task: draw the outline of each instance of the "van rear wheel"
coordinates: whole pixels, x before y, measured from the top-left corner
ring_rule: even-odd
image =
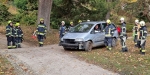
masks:
[[[85,51],[91,51],[92,49],[92,42],[91,41],[87,41],[85,45]]]

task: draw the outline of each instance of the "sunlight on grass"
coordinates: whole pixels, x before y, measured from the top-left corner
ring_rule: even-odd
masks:
[[[105,46],[104,48],[97,48],[90,52],[78,51],[74,52],[75,55],[79,56],[79,58],[83,59],[81,60],[86,60],[87,62],[101,66],[104,68],[105,68],[118,73],[122,75],[150,75],[150,51],[148,49],[150,49],[150,47],[148,43],[149,41],[150,43],[150,40],[147,40],[146,50],[147,48],[146,56],[145,54],[144,56],[139,54],[139,50],[138,48],[134,48],[134,44],[132,40],[133,39],[128,39],[127,43],[128,49],[129,47],[129,52],[123,53],[124,52],[120,52],[121,48],[120,44],[111,51],[106,50]],[[150,37],[147,38],[150,39]]]

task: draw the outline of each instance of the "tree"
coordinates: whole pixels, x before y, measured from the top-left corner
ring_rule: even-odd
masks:
[[[52,6],[52,4],[53,0],[39,0],[38,11],[38,21],[37,21],[39,24],[39,19],[42,18],[43,18],[45,23],[47,26],[47,30],[50,31],[50,14]]]

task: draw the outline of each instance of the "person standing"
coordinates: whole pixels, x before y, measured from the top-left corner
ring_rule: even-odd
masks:
[[[135,46],[136,47],[137,47],[137,43],[139,38],[139,30],[140,26],[139,28],[140,24],[139,26],[139,20],[137,18],[135,21],[135,25],[132,30],[133,30],[133,38]]]
[[[15,26],[15,32],[16,38],[15,36],[16,42],[16,48],[21,48],[21,44],[23,39],[23,32],[20,26],[20,23],[16,23]]]
[[[8,49],[11,49],[16,48],[15,39],[15,32],[12,21],[8,21],[8,25],[6,27],[6,33],[7,41],[7,45]]]
[[[61,38],[66,34],[66,30],[65,21],[63,21],[62,20],[61,25],[59,29],[59,40],[60,38],[59,46],[61,46]]]
[[[128,50],[127,46],[126,45],[127,34],[126,31],[126,23],[123,17],[121,19],[120,17],[121,27],[120,39],[122,47],[122,52],[127,52]]]
[[[65,21],[62,21],[61,24],[59,32],[60,36],[59,34],[60,39],[65,35],[66,31]]]
[[[70,25],[68,29],[68,31],[72,29],[74,26],[73,22],[71,20]]]
[[[107,25],[104,30],[105,34],[105,44],[108,50],[112,50],[112,43],[113,35],[115,28],[111,25],[111,21],[109,19],[106,21]]]
[[[141,28],[138,30],[140,31],[139,33],[140,35],[139,36],[140,44],[139,42],[140,46],[140,53],[144,55],[146,50],[145,49],[146,40],[147,34],[147,28],[144,21],[140,21]]]
[[[39,44],[39,47],[43,47],[43,43],[44,45],[43,41],[44,43],[44,39],[46,39],[46,31],[47,33],[46,25],[44,23],[44,19],[42,18],[40,18],[40,23],[38,24],[36,32]]]

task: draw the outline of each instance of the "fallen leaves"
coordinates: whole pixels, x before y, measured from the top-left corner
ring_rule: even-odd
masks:
[[[14,67],[12,67],[11,63],[8,62],[7,59],[3,58],[0,54],[0,75],[15,75],[14,71]],[[9,57],[9,55],[5,55],[8,57]]]

